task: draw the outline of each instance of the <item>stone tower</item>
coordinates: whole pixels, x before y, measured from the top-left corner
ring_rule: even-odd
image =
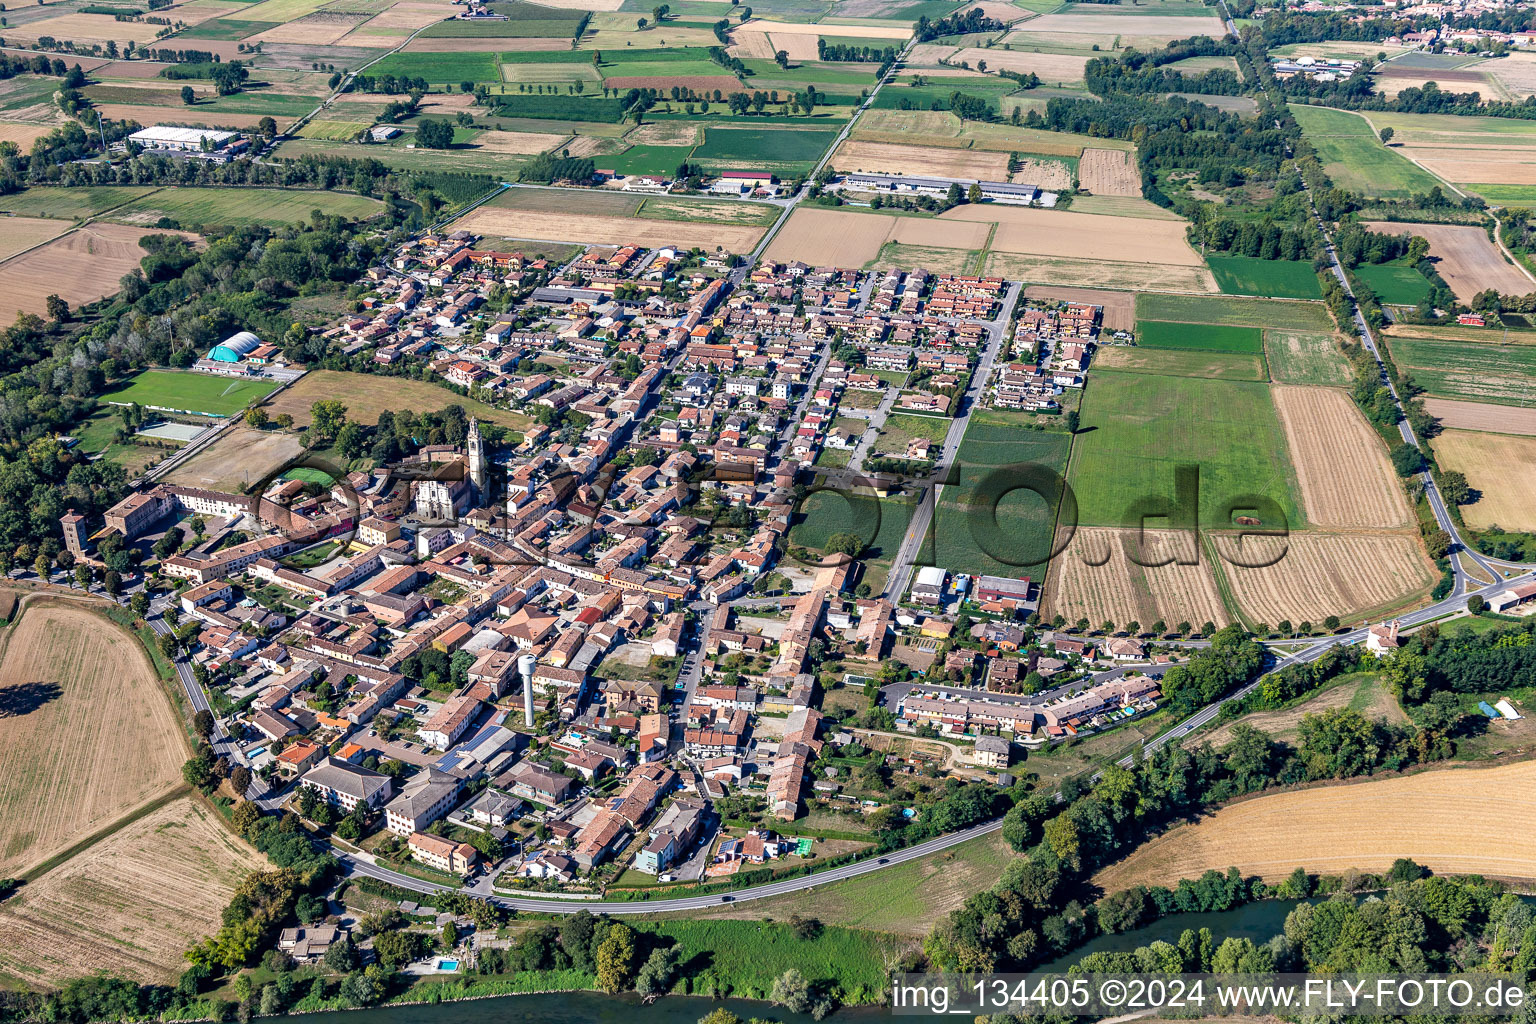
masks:
[[[483,439],[477,421],[471,416],[469,423],[467,439],[468,464],[470,479],[474,489],[474,500],[477,505],[484,502],[488,494],[486,487],[486,458]]]

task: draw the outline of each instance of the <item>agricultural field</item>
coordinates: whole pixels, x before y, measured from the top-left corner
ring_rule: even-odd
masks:
[[[329,370],[314,370],[264,406],[272,417],[286,412],[294,417],[295,428],[301,430],[309,424],[312,404],[323,399],[340,398],[346,406],[348,418],[369,425],[376,423],[380,413],[387,410],[438,411],[456,403],[477,419],[513,430],[522,430],[528,426],[528,417],[505,409],[497,409],[475,400],[461,396],[430,382]]]
[[[1085,429],[1076,439],[1069,478],[1079,504],[1079,522],[1093,526],[1137,525],[1133,505],[1147,500],[1160,501],[1166,509],[1174,500],[1175,466],[1193,464],[1199,468],[1199,520],[1205,528],[1230,523],[1230,501],[1244,495],[1261,494],[1274,500],[1290,524],[1301,523],[1295,474],[1286,455],[1284,435],[1265,384],[1116,372],[1102,369],[1093,373],[1084,395],[1080,418]]]
[[[998,251],[990,251],[985,254],[981,272],[1014,280],[1025,280],[1047,285],[1079,286],[1089,289],[1125,289],[1148,290],[1180,295],[1217,292],[1217,287],[1207,267],[1135,262],[1127,262],[1018,254]]]
[[[1063,211],[986,204],[981,206],[963,205],[943,214],[940,220],[997,224],[990,248],[1000,252],[1090,260],[1195,267],[1201,266],[1200,258],[1185,240],[1183,222],[1107,217]]]
[[[5,260],[55,237],[67,230],[69,225],[52,219],[9,216],[0,220],[0,261]]]
[[[1301,261],[1266,260],[1239,256],[1208,256],[1207,261],[1223,293],[1227,294],[1296,299],[1321,299],[1322,295],[1316,273],[1309,262]]]
[[[819,159],[835,138],[836,132],[805,129],[788,129],[768,130],[721,128],[712,126],[705,129],[703,143],[693,151],[689,161],[723,169],[738,169],[744,166],[788,171],[807,169]]]
[[[997,181],[1007,180],[1009,159],[1005,153],[938,147],[916,147],[849,139],[838,148],[830,162],[836,171],[934,176]]]
[[[1431,286],[1429,280],[1412,267],[1388,264],[1362,264],[1353,269],[1354,276],[1371,288],[1383,304],[1415,306],[1429,294]]]
[[[1289,106],[1306,138],[1315,148],[1326,171],[1337,185],[1369,197],[1406,199],[1414,192],[1423,193],[1441,183],[1434,175],[1416,165],[1399,153],[1381,144],[1370,122],[1355,113],[1297,103]]]
[[[1536,347],[1520,344],[1498,344],[1499,335],[1492,332],[1482,335],[1487,341],[1469,344],[1463,337],[1402,337],[1395,328],[1387,338],[1390,354],[1401,370],[1412,375],[1417,384],[1433,397],[1519,406],[1530,404],[1536,397]]]
[[[1448,428],[1430,442],[1441,470],[1456,470],[1465,474],[1470,486],[1481,494],[1476,502],[1461,506],[1462,517],[1473,529],[1489,529],[1496,525],[1507,530],[1536,531],[1536,438],[1520,435],[1487,433]]]
[[[1331,386],[1348,386],[1352,380],[1351,368],[1333,335],[1281,329],[1264,331],[1264,349],[1271,379],[1282,384],[1301,384]]]
[[[188,754],[177,738],[181,726],[138,639],[84,601],[27,598],[18,621],[0,639],[0,777],[0,876],[17,876],[181,784],[180,765]]]
[[[1062,554],[1053,560],[1045,590],[1041,616],[1050,620],[1059,614],[1072,624],[1085,617],[1095,629],[1107,620],[1124,629],[1132,621],[1149,630],[1159,619],[1171,628],[1184,620],[1199,628],[1207,620],[1221,627],[1231,620],[1219,593],[1208,559],[1193,535],[1169,530],[1146,530],[1144,551],[1136,531],[1095,527],[1079,527]],[[1163,565],[1143,565],[1138,562],[1157,563],[1167,561]]]
[[[1083,189],[1094,195],[1111,196],[1142,197],[1140,177],[1133,154],[1128,151],[1096,148],[1084,148],[1078,164],[1078,175]]]
[[[1105,51],[1133,46],[1145,50],[1157,48],[1172,40],[1201,34],[1219,37],[1223,30],[1221,22],[1210,13],[1210,8],[1182,12],[1177,16],[1164,16],[1154,11],[1143,13],[1139,10],[1104,7],[1105,13],[1098,13],[1100,5],[1094,5],[1094,13],[1086,13],[1082,7],[1071,8],[1065,13],[1049,13],[1030,20],[1004,38],[1004,42],[1017,48],[1035,46],[1085,49],[1100,44]]]
[[[1345,391],[1333,388],[1278,386],[1271,389],[1300,485],[1302,503],[1308,523],[1321,528],[1364,529],[1388,529],[1408,526],[1413,520],[1403,486],[1388,459],[1383,442]]]
[[[910,502],[898,499],[881,500],[870,493],[857,493],[850,498],[831,491],[819,491],[809,495],[798,509],[800,517],[791,530],[790,542],[822,554],[830,537],[838,533],[852,533],[865,541],[866,547],[861,557],[866,562],[881,563],[888,568],[908,527],[913,509]],[[838,564],[832,555],[826,559],[828,564]]]
[[[1368,222],[1364,225],[1371,230],[1394,234],[1407,233],[1423,236],[1430,244],[1430,258],[1459,301],[1468,302],[1480,291],[1491,287],[1504,294],[1526,294],[1536,289],[1536,281],[1516,264],[1509,263],[1481,226],[1440,224],[1412,224]],[[1536,147],[1528,154],[1536,159]]]
[[[1194,323],[1177,323],[1162,321],[1139,321],[1136,332],[1138,347],[1157,349],[1178,349],[1203,352],[1261,354],[1263,350],[1261,333],[1258,328]]]
[[[1123,346],[1108,346],[1099,348],[1094,357],[1095,367],[1141,373],[1229,380],[1266,381],[1269,377],[1262,356],[1251,354]]]
[[[137,403],[146,407],[214,416],[232,416],[268,395],[279,386],[275,382],[264,380],[241,380],[189,371],[147,370],[134,377],[131,381],[104,392],[101,397],[103,402],[122,404]]]
[[[169,483],[242,494],[249,486],[260,482],[304,452],[304,446],[296,435],[276,430],[263,431],[241,425],[231,429],[206,448],[172,470],[164,479]]]
[[[1526,838],[1536,826],[1536,762],[1528,761],[1494,768],[1442,768],[1409,775],[1267,795],[1230,804],[1196,823],[1172,829],[1094,876],[1092,882],[1109,893],[1137,884],[1155,885],[1234,865],[1244,875],[1256,874],[1274,882],[1301,866],[1314,873],[1339,874],[1351,868],[1384,873],[1399,857],[1407,857],[1439,874],[1482,874],[1495,877],[1531,878],[1536,872]],[[1506,796],[1509,806],[1498,815],[1468,814],[1468,805],[1490,791]]]
[[[1440,421],[1445,429],[1457,429],[1509,434],[1536,435],[1536,408],[1467,402],[1429,398],[1423,400],[1426,410]]]
[[[0,299],[0,322],[11,322],[19,312],[46,316],[46,296],[56,293],[74,308],[115,293],[124,274],[137,267],[145,252],[137,243],[147,232],[142,228],[109,224],[89,224],[75,229],[41,246],[0,264],[0,272],[7,285]]]
[[[500,238],[590,244],[689,245],[740,253],[750,252],[773,217],[756,204],[744,207],[746,214],[728,202],[669,199],[650,208],[649,214],[641,214],[644,197],[619,193],[585,193],[580,196],[580,214],[568,213],[573,201],[570,194],[548,190],[509,189],[456,222],[454,227]],[[656,219],[657,212],[664,212],[666,219]]]
[[[313,211],[354,219],[365,219],[382,212],[383,204],[377,199],[338,191],[185,187],[168,187],[131,202],[113,211],[112,219],[149,226],[165,216],[185,225],[231,225],[257,224],[274,227],[308,221]]]
[[[213,809],[192,797],[182,797],[146,814],[33,881],[0,906],[0,975],[45,987],[102,971],[144,983],[173,983],[186,964],[181,951],[219,929],[221,913],[247,873],[266,867],[265,859],[229,832]]]
[[[1080,158],[1086,148],[1126,151],[1134,149],[1130,142],[1000,124],[962,120],[948,110],[934,111],[925,109],[931,98],[946,101],[953,90],[932,90],[934,94],[922,103],[923,109],[893,109],[903,98],[916,102],[926,90],[891,86],[881,91],[874,107],[862,115],[851,134],[854,138],[916,146],[933,146],[1027,153],[1043,156]],[[967,83],[967,88],[976,93],[975,87]]]
[[[1320,303],[1207,296],[1180,296],[1144,293],[1136,297],[1136,312],[1138,320],[1152,320],[1327,332],[1333,329],[1332,320],[1325,306]]]
[[[1305,531],[1282,537],[1208,535],[1211,545],[1220,558],[1219,567],[1238,609],[1250,623],[1321,622],[1329,615],[1337,615],[1345,622],[1374,618],[1427,595],[1437,574],[1414,533],[1328,533]]]
[[[1466,189],[1481,192],[1484,186],[1522,187],[1528,193],[1536,183],[1533,157],[1536,153],[1536,125],[1515,119],[1445,115],[1418,115],[1371,111],[1367,116],[1373,133],[1386,126],[1394,129],[1393,147],[1431,173]],[[1487,96],[1492,90],[1482,90]]]

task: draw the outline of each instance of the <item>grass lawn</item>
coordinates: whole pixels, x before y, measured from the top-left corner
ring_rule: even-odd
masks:
[[[1276,298],[1320,299],[1322,295],[1316,274],[1309,262],[1301,261],[1267,260],[1237,256],[1213,256],[1206,259],[1222,292],[1229,294],[1262,296]]]
[[[1136,297],[1136,315],[1139,320],[1148,320],[1291,329],[1307,331],[1332,331],[1333,324],[1326,307],[1320,303],[1218,296],[1182,295],[1143,293]]]
[[[1259,328],[1195,323],[1177,323],[1162,321],[1137,321],[1137,340],[1140,347],[1177,349],[1215,352],[1257,354],[1262,353],[1262,336]]]
[[[1416,305],[1430,292],[1431,286],[1428,280],[1413,267],[1389,264],[1368,265],[1363,263],[1352,270],[1356,277],[1370,287],[1383,303],[1398,305]]]
[[[1301,332],[1277,329],[1264,331],[1264,343],[1267,360],[1272,379],[1279,383],[1336,386],[1346,386],[1351,383],[1352,375],[1348,361],[1331,334]]]
[[[130,203],[113,213],[113,219],[132,216],[167,216],[187,225],[238,225],[255,224],[273,227],[307,221],[315,210],[352,219],[365,219],[379,213],[383,207],[381,200],[336,191],[195,187],[168,187]]]
[[[874,561],[893,559],[910,520],[912,509],[909,502],[899,499],[879,499],[872,494],[864,493],[844,495],[831,490],[823,490],[809,494],[799,508],[799,521],[792,527],[790,538],[793,543],[821,553],[833,534],[845,532],[854,534],[865,541],[864,559]]]
[[[1365,118],[1351,112],[1292,103],[1289,108],[1302,129],[1304,136],[1314,147],[1328,174],[1338,186],[1370,197],[1391,198],[1407,198],[1414,192],[1423,193],[1440,183],[1439,179],[1381,143]]]
[[[1266,384],[1124,373],[1099,368],[1091,375],[1082,404],[1083,429],[1076,438],[1069,480],[1078,500],[1080,524],[1100,526],[1138,525],[1136,506],[1147,501],[1164,510],[1173,508],[1176,466],[1193,465],[1199,470],[1199,523],[1206,526],[1231,522],[1232,502],[1253,494],[1272,499],[1294,527],[1303,522],[1296,500],[1297,482],[1286,452],[1285,439]]]
[[[242,380],[184,371],[148,370],[139,374],[130,381],[104,393],[103,401],[121,404],[137,402],[141,405],[218,416],[233,415],[275,390],[278,383],[265,380]]]

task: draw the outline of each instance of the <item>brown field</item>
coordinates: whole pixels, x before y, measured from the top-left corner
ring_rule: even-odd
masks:
[[[622,142],[613,139],[584,135],[577,135],[563,149],[569,150],[569,155],[573,157],[596,157],[617,154],[628,147]]]
[[[404,46],[403,52],[485,52],[489,39],[469,37],[464,38],[419,36]],[[517,51],[521,52],[563,50],[570,49],[570,40],[566,38],[553,38],[532,37],[528,38],[499,38],[494,40],[495,49],[501,51]]]
[[[265,43],[299,43],[321,45],[336,43],[361,25],[366,19],[367,15],[353,15],[317,13],[264,31],[248,38]]]
[[[1141,197],[1140,176],[1132,154],[1122,151],[1085,148],[1080,158],[1078,174],[1083,189],[1098,195]]]
[[[0,645],[0,809],[0,877],[17,875],[180,784],[179,768],[186,755],[177,718],[138,639],[80,601],[32,597]]]
[[[227,831],[207,805],[185,796],[147,814],[34,881],[0,907],[0,973],[42,986],[101,972],[142,982],[172,982],[186,965],[181,951],[219,928],[221,912],[246,874],[266,866],[262,857]]]
[[[0,321],[9,322],[21,311],[45,316],[47,295],[57,294],[73,307],[117,292],[121,276],[137,266],[144,253],[137,241],[146,233],[144,228],[125,225],[92,224],[74,230],[43,246],[7,261],[0,268],[6,284],[0,303]]]
[[[886,242],[961,250],[976,250],[985,245],[990,225],[979,222],[960,224],[934,219],[891,216],[807,208],[797,210],[774,238],[766,254],[769,259],[815,261],[841,267],[859,267],[875,259]]]
[[[262,431],[237,425],[208,447],[174,469],[164,478],[170,483],[229,492],[241,492],[284,466],[304,450],[297,435],[278,431]],[[335,392],[325,397],[340,397]]]
[[[1222,24],[1215,17],[1164,17],[1156,15],[1116,14],[1085,14],[1076,12],[1044,15],[1026,23],[1023,30],[1031,35],[1040,34],[1081,35],[1112,39],[1116,36],[1128,36],[1140,39],[1158,39],[1165,41],[1201,34],[1221,36]]]
[[[1516,266],[1509,263],[1480,226],[1428,224],[1395,224],[1384,222],[1366,222],[1364,226],[1372,230],[1396,234],[1407,232],[1425,237],[1430,242],[1430,254],[1438,271],[1460,301],[1466,302],[1485,288],[1494,288],[1505,294],[1525,294],[1536,289],[1536,282]]]
[[[1060,613],[1071,623],[1085,616],[1095,628],[1108,619],[1122,628],[1134,619],[1145,629],[1160,619],[1172,627],[1182,620],[1197,625],[1209,620],[1221,626],[1230,621],[1205,556],[1188,535],[1171,531],[1146,531],[1153,545],[1152,560],[1172,554],[1200,559],[1195,565],[1138,566],[1127,556],[1126,545],[1134,543],[1134,531],[1080,527],[1064,552],[1053,561],[1046,585],[1042,615],[1049,619]]]
[[[257,127],[264,115],[206,110],[200,107],[175,108],[175,119],[179,122],[212,128],[249,129]],[[108,118],[135,120],[145,124],[159,123],[167,117],[167,107],[108,103],[96,104],[95,108]],[[280,126],[293,118],[278,118]]]
[[[1444,428],[1507,434],[1536,435],[1536,409],[1484,403],[1466,402],[1434,398],[1423,398],[1426,411],[1441,421]]]
[[[473,139],[473,146],[483,152],[520,155],[531,155],[541,153],[554,148],[572,137],[566,134],[509,132],[484,130]]]
[[[1252,622],[1274,625],[1283,620],[1320,622],[1331,614],[1345,621],[1410,602],[1430,588],[1436,574],[1417,537],[1409,534],[1336,534],[1307,531],[1292,534],[1284,539],[1211,535],[1212,545],[1223,560],[1220,567],[1239,609]],[[1252,568],[1232,564],[1229,559],[1238,557],[1246,562],[1269,563]]]
[[[987,254],[983,267],[984,273],[1052,285],[1080,286],[1091,289],[1129,289],[1166,292],[1214,293],[1219,290],[1210,271],[1204,266],[1196,267],[1023,255],[993,251]]]
[[[1469,526],[1480,530],[1496,525],[1506,529],[1536,530],[1536,438],[1506,434],[1495,434],[1453,429],[1445,431],[1431,442],[1439,464],[1443,470],[1458,470],[1465,474],[1470,485],[1483,494],[1478,501],[1461,507],[1463,517]]]
[[[166,63],[133,60],[129,61],[112,61],[104,64],[93,72],[92,77],[104,79],[129,79],[138,80],[158,78],[163,70],[174,65]]]
[[[965,60],[974,69],[980,61],[985,61],[989,71],[1006,70],[1021,73],[1033,72],[1039,76],[1043,84],[1059,86],[1081,85],[1084,80],[1084,70],[1089,54],[1068,54],[1042,53],[1017,50],[1009,51],[996,48],[967,48],[959,51],[948,58],[948,63],[957,64]]]
[[[738,91],[742,84],[734,76],[718,75],[694,75],[690,76],[617,76],[605,79],[604,84],[614,89],[649,88],[664,90],[674,86],[691,89],[700,93],[719,91],[725,92]]]
[[[907,40],[912,34],[911,28],[897,24],[873,26],[869,25],[841,25],[831,26],[752,19],[742,24],[737,31],[758,32],[767,32],[777,36],[830,36],[842,38],[861,38],[894,40],[900,42]]]
[[[1028,286],[1023,293],[1026,298],[1072,302],[1090,303],[1102,307],[1102,326],[1110,331],[1123,329],[1130,330],[1135,327],[1135,296],[1134,292],[1051,286]]]
[[[528,426],[530,418],[506,409],[497,409],[463,397],[433,383],[329,370],[317,370],[309,373],[293,386],[273,397],[265,407],[273,417],[286,412],[294,417],[296,428],[301,429],[310,424],[312,404],[322,399],[339,398],[347,406],[347,418],[370,425],[375,424],[380,413],[387,410],[438,411],[454,403],[463,406],[468,413],[485,422],[491,422],[510,429],[521,430]]]
[[[136,43],[153,41],[159,26],[148,22],[118,22],[114,15],[102,14],[68,13],[59,16],[30,22],[24,25],[12,25],[5,30],[6,38],[13,41],[35,40],[42,36],[48,36],[77,43],[99,43],[132,41]]]
[[[1276,385],[1272,392],[1298,476],[1303,507],[1310,524],[1330,528],[1391,528],[1409,525],[1412,520],[1406,495],[1379,439],[1345,391],[1329,388]]]
[[[453,224],[453,228],[513,239],[591,244],[632,244],[646,246],[677,244],[687,247],[719,248],[736,253],[750,252],[765,230],[762,226],[732,226],[656,221],[618,216],[598,216],[501,209],[487,206],[476,210]]]
[[[1504,57],[1478,66],[1487,76],[1493,80],[1514,100],[1522,100],[1536,92],[1536,55],[1525,53],[1512,53]]]
[[[1162,884],[1235,865],[1244,875],[1255,874],[1274,881],[1301,865],[1312,872],[1337,874],[1352,868],[1370,872],[1386,871],[1397,858],[1408,857],[1438,873],[1477,874],[1521,879],[1536,877],[1536,852],[1528,840],[1536,826],[1536,762],[1529,761],[1493,768],[1443,768],[1410,775],[1261,796],[1228,805],[1200,822],[1171,830],[1094,876],[1093,882],[1107,892],[1139,884]],[[1500,795],[1499,813],[1471,813],[1468,809],[1492,792]]]
[[[1071,187],[1072,174],[1067,164],[1051,159],[1039,159],[1026,157],[1021,159],[1019,170],[1015,172],[1010,180],[1016,183],[1031,183],[1046,190],[1064,190]]]
[[[765,32],[737,30],[731,34],[731,44],[728,48],[728,53],[736,57],[774,60],[775,52],[773,43]]]
[[[33,143],[56,129],[60,125],[9,121],[0,121],[0,142],[14,142],[23,153],[29,152]]]
[[[52,219],[8,216],[0,219],[0,260],[4,260],[60,234],[68,228],[68,223]]]
[[[400,29],[405,36],[416,29],[433,24],[444,19],[446,11],[441,4],[418,2],[418,0],[402,0],[375,16],[366,23],[368,29]]]
[[[1399,703],[1378,677],[1353,675],[1313,698],[1289,708],[1253,713],[1224,724],[1209,732],[1195,732],[1184,743],[1193,748],[1206,743],[1218,748],[1231,741],[1234,729],[1239,723],[1264,731],[1274,739],[1294,744],[1298,741],[1302,716],[1340,707],[1352,707],[1370,719],[1395,724],[1405,724],[1408,720]]]
[[[702,133],[699,125],[686,122],[648,122],[632,130],[625,138],[625,142],[631,145],[666,145],[670,146],[697,145],[702,142]]]
[[[998,181],[1007,178],[1008,156],[1002,153],[957,149],[904,146],[848,139],[840,146],[832,158],[833,167],[838,171],[932,176]]]
[[[1148,220],[1163,220],[1184,223],[1184,219],[1176,213],[1158,206],[1138,196],[1088,195],[1080,194],[1073,198],[1071,208],[1075,212],[1108,216],[1138,218]]]
[[[1432,81],[1437,83],[1441,91],[1453,93],[1481,92],[1484,96],[1501,91],[1479,71],[1455,70],[1426,71],[1409,69],[1394,69],[1388,64],[1388,69],[1377,73],[1373,81],[1374,90],[1389,98],[1395,98],[1402,90],[1412,87],[1422,88],[1426,83]]]
[[[767,36],[771,50],[776,54],[780,50],[785,52],[792,61],[815,61],[818,57],[817,37],[804,35],[776,32]]]
[[[951,55],[958,52],[958,48],[950,44],[930,43],[919,43],[913,47],[905,64],[910,68],[920,68],[926,65],[935,65],[946,59]]]
[[[982,206],[966,205],[952,209],[939,217],[945,221],[986,222],[998,224],[991,248],[1003,252],[1093,260],[1106,260],[1204,268],[1203,262],[1185,240],[1182,223],[1169,221],[1143,221],[1062,211],[987,204]]]
[[[1530,149],[1465,146],[1444,147],[1404,146],[1402,152],[1435,174],[1452,182],[1466,182],[1514,184],[1536,184],[1536,173]]]

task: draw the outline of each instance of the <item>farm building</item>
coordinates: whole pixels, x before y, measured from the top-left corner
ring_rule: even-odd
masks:
[[[1529,602],[1536,597],[1536,583],[1528,583],[1501,591],[1490,596],[1487,601],[1488,608],[1495,612],[1503,612],[1507,610]]]
[[[210,350],[208,359],[216,362],[237,363],[261,346],[261,340],[251,332],[242,331],[232,336]]]
[[[845,184],[857,189],[899,193],[939,196],[946,195],[952,185],[957,185],[966,192],[972,184],[978,185],[984,199],[1017,203],[1030,203],[1042,198],[1041,190],[1035,185],[965,179],[889,175],[870,173],[851,173],[844,177]]]

